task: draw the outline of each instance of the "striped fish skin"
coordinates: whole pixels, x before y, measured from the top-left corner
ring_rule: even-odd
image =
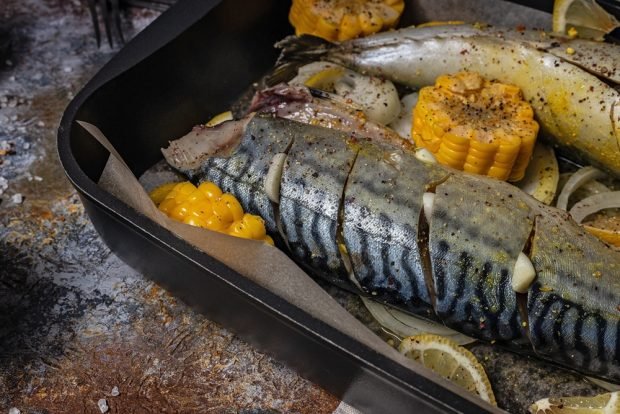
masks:
[[[527,342],[517,302],[517,293],[512,289],[511,282],[517,257],[524,249],[532,232],[534,215],[530,207],[521,200],[516,188],[498,180],[478,180],[466,175],[453,175],[435,188],[434,208],[430,221],[429,248],[436,296],[435,309],[440,319],[448,326],[474,337],[489,341],[494,340],[515,346]]]
[[[529,319],[529,331],[535,352],[542,356],[583,372],[620,380],[620,265],[619,254],[588,233],[579,232],[575,226],[566,225],[567,215],[559,211],[550,211],[550,214],[537,216],[535,226],[535,235],[532,241],[531,258],[537,273],[537,280],[528,293],[527,304]]]
[[[354,275],[360,286],[376,300],[401,307],[415,314],[435,320],[430,294],[427,288],[422,256],[418,243],[420,217],[423,213],[422,201],[424,190],[443,180],[448,175],[444,169],[424,165],[396,149],[364,145],[360,151],[349,177],[345,191],[344,202],[343,231],[344,242],[351,260]]]
[[[230,156],[210,158],[204,162],[199,172],[195,173],[198,181],[213,181],[225,192],[230,192],[238,198],[245,211],[250,211],[264,218],[267,231],[273,234],[277,232],[277,225],[275,213],[272,204],[265,191],[264,184],[264,179],[269,169],[271,160],[275,154],[286,152],[293,141],[293,137],[300,132],[301,124],[293,125],[283,124],[283,120],[276,118],[256,117],[248,125],[245,130],[240,144]]]
[[[246,156],[245,146],[264,149],[265,153],[256,170],[255,191],[247,196],[243,186],[231,184],[231,189],[247,210],[263,192],[259,184],[264,182],[268,160],[276,153],[288,151],[281,182],[279,211],[283,233],[288,240],[292,256],[312,274],[326,278],[339,285],[353,288],[345,263],[345,256],[351,260],[354,279],[363,291],[405,311],[437,319],[461,332],[510,347],[517,352],[536,355],[572,369],[613,381],[620,381],[620,254],[587,233],[564,213],[539,203],[511,185],[485,177],[470,175],[417,160],[412,152],[354,139],[344,133],[257,114],[247,125],[241,143],[226,156],[206,160],[201,175],[212,174],[209,169],[240,172],[228,174],[243,182],[245,175],[229,165]],[[510,284],[517,257],[523,250],[530,258],[538,276],[526,294],[515,294]],[[425,191],[435,192],[434,208],[427,223],[422,217],[422,199]],[[187,168],[169,159],[173,166],[184,172]],[[346,246],[346,256],[338,247],[340,241]],[[255,162],[247,159],[239,165]]]
[[[348,274],[339,251],[337,236],[340,205],[346,180],[357,154],[357,148],[347,142],[347,134],[319,127],[305,126],[303,133],[297,134],[288,154],[282,173],[279,209],[283,235],[287,241],[292,255],[298,262],[328,280],[349,284]]]

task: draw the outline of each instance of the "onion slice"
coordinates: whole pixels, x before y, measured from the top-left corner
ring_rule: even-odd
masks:
[[[613,392],[620,391],[620,384],[617,384],[609,382],[592,377],[586,376],[587,379],[596,385],[610,392]]]
[[[402,338],[425,333],[430,333],[446,337],[460,345],[464,345],[476,341],[474,339],[451,329],[441,324],[433,322],[399,311],[395,309],[376,302],[364,297],[360,297],[369,311],[381,326],[398,337]]]
[[[412,116],[413,110],[418,100],[418,92],[413,92],[402,97],[400,101],[401,110],[397,118],[391,122],[388,126],[398,133],[402,137],[410,140],[411,138]]]
[[[567,210],[569,198],[577,189],[587,182],[605,177],[605,174],[601,171],[591,166],[587,166],[574,173],[565,184],[561,191],[556,204],[557,207],[563,210]]]
[[[579,224],[588,216],[602,210],[612,208],[620,208],[620,191],[612,191],[594,195],[581,200],[574,205],[569,212],[575,221]]]

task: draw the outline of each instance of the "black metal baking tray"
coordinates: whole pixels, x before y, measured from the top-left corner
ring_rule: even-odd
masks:
[[[66,109],[58,133],[58,152],[68,177],[77,190],[96,229],[113,251],[125,261],[213,320],[231,329],[241,337],[284,362],[306,377],[365,412],[478,413],[486,410],[474,397],[441,386],[377,353],[254,283],[170,233],[99,187],[97,183],[109,154],[75,120],[87,121],[97,126],[105,133],[137,177],[162,158],[159,150],[172,137],[181,136],[193,125],[231,105],[243,91],[271,67],[278,53],[271,45],[292,31],[287,21],[288,3],[270,0],[228,0],[224,1],[182,0],[172,7],[126,46],[85,86]]]

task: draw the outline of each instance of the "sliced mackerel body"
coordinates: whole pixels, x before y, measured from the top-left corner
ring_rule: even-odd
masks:
[[[331,281],[335,280],[348,284],[348,274],[339,251],[337,240],[338,216],[344,187],[358,150],[347,142],[347,134],[319,127],[306,127],[301,134],[296,135],[283,168],[279,203],[283,235],[287,241],[292,255],[303,267],[312,269],[317,274]]]
[[[184,153],[192,146],[180,139],[163,152],[173,167],[202,179],[215,179],[236,196],[248,212],[264,214],[270,229],[279,228],[293,258],[310,273],[376,298],[408,312],[439,320],[452,328],[484,340],[495,341],[518,352],[537,355],[561,365],[612,381],[620,381],[620,254],[587,233],[564,213],[540,203],[511,185],[488,178],[459,172],[419,160],[408,150],[354,138],[350,134],[259,114],[246,121],[241,137],[231,135],[231,145],[198,154],[204,161],[200,169],[186,163]],[[517,257],[523,252],[529,256],[537,273],[537,278],[525,294],[516,294],[510,286]],[[277,153],[288,153],[282,172],[279,205],[269,202],[264,187],[271,160]],[[427,223],[422,201],[425,192],[434,192],[434,206]],[[205,141],[221,129],[203,132]],[[282,226],[276,225],[279,214]]]
[[[419,248],[418,240],[421,236],[419,222],[423,213],[422,201],[424,192],[446,178],[448,174],[443,168],[424,164],[395,148],[376,146],[365,143],[361,149],[349,177],[344,195],[343,238],[350,257],[355,278],[363,290],[382,302],[397,305],[411,312],[433,319],[431,294],[428,290],[422,252]]]
[[[468,175],[452,175],[436,188],[434,207],[430,222],[429,250],[436,296],[435,309],[440,319],[447,325],[468,335],[482,339],[519,343],[523,342],[525,334],[518,308],[516,292],[512,289],[511,281],[518,254],[524,250],[533,228],[534,212],[521,199],[523,194],[515,187],[497,180],[477,180]]]

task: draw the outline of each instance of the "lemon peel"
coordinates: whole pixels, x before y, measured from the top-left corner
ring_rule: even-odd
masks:
[[[208,121],[205,125],[207,127],[213,127],[226,121],[229,121],[233,119],[233,116],[231,111],[226,111],[216,115]]]
[[[566,413],[577,414],[615,414],[620,413],[620,392],[612,392],[589,397],[571,397],[545,398],[536,402],[529,407],[530,414],[562,414]]]
[[[399,346],[399,351],[406,356],[434,371],[441,376],[477,395],[486,402],[496,405],[496,401],[489,381],[483,367],[469,350],[442,336],[430,334],[422,334],[405,338]]]
[[[577,37],[598,40],[603,40],[604,36],[620,26],[620,22],[612,15],[610,14],[593,0],[555,0],[554,3],[552,23],[554,32],[558,33],[567,34],[571,37]]]

